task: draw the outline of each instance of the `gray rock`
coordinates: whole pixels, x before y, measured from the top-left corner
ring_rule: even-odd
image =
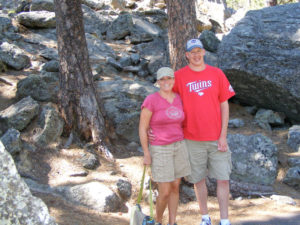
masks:
[[[90,208],[96,210],[100,212],[117,212],[123,204],[121,200],[115,192],[114,192],[108,187],[102,183],[97,181],[87,183],[73,186],[74,187],[62,187],[61,192],[66,199],[70,201]]]
[[[55,28],[56,26],[55,12],[41,11],[33,11],[31,12],[23,12],[17,15],[17,21],[21,24],[27,27],[34,28]]]
[[[0,62],[0,72],[6,72],[7,71],[7,67],[6,64],[4,64],[1,60]]]
[[[262,128],[268,130],[272,130],[271,125],[274,126],[283,125],[284,123],[285,116],[283,113],[275,112],[271,110],[261,109],[259,109],[256,114],[255,117],[255,122]]]
[[[132,54],[130,56],[131,62],[132,60],[133,65],[137,65],[139,63],[140,59],[140,55],[136,53]]]
[[[26,184],[21,178],[17,171],[16,167],[13,160],[11,156],[5,149],[5,148],[0,140],[0,168],[1,172],[0,177],[0,195],[2,196],[0,199],[0,211],[1,213],[0,224],[33,224],[54,225],[56,224],[54,220],[50,215],[47,207],[45,203],[39,198],[35,197],[31,194],[30,190]]]
[[[43,63],[42,70],[44,70],[48,72],[59,72],[59,62],[55,60],[50,60],[52,61],[46,62],[44,65]]]
[[[45,11],[54,12],[54,1],[52,0],[32,0],[30,7],[30,11]]]
[[[146,11],[136,11],[135,14],[140,17],[144,19],[150,23],[153,24],[157,25],[160,29],[165,30],[167,29],[168,25],[168,17],[166,12],[162,10],[150,9]]]
[[[88,33],[96,35],[98,39],[99,38],[102,39],[102,34],[106,33],[106,32],[108,28],[111,24],[114,19],[113,17],[104,13],[101,13],[101,11],[97,11],[93,10],[89,7],[85,5],[82,5],[83,16],[83,20],[84,24],[85,32]]]
[[[0,112],[0,123],[2,128],[0,129],[7,128],[14,128],[18,130],[23,130],[38,113],[39,109],[39,104],[29,96],[25,98],[24,98],[15,104],[11,106]]]
[[[151,93],[157,91],[157,88],[148,82],[135,81],[119,79],[120,80],[108,81],[101,81],[97,82],[96,88],[103,102],[104,106],[107,116],[114,128],[115,132],[111,135],[113,139],[115,134],[116,134],[120,137],[130,142],[132,141],[139,142],[138,129],[135,128],[138,128],[140,107],[146,96]]]
[[[86,33],[86,37],[89,55],[89,60],[90,58],[91,63],[97,63],[102,61],[102,62],[106,61],[107,58],[110,57],[115,59],[116,57],[114,50],[111,47],[106,44],[101,40],[90,34]]]
[[[39,124],[41,128],[42,129],[35,129],[38,130],[34,136],[33,135],[33,140],[37,145],[41,146],[45,146],[57,140],[61,135],[63,131],[64,122],[63,120],[57,112],[55,108],[54,108],[50,103],[44,106],[43,105],[42,111],[39,117]]]
[[[252,115],[255,115],[257,111],[258,110],[256,106],[247,106],[243,108],[247,111],[245,112],[247,112]]]
[[[130,66],[131,64],[131,57],[127,55],[126,56],[122,56],[119,61],[119,63],[120,63],[122,67]]]
[[[295,152],[299,152],[300,150],[300,125],[296,125],[292,126],[289,130],[289,131],[287,143]]]
[[[133,33],[147,34],[151,37],[157,37],[161,35],[163,31],[160,28],[160,27],[152,23],[151,23],[144,19],[140,17],[135,16],[132,18],[133,24],[133,31],[135,31],[130,33],[134,34]]]
[[[0,46],[0,60],[4,62],[4,63],[17,70],[21,70],[30,66],[30,58],[26,55],[24,51],[15,45],[11,44],[7,42],[3,42]]]
[[[234,135],[230,134],[228,136],[228,144],[232,153],[232,168],[231,179],[242,182],[244,182],[265,185],[272,185],[275,180],[277,175],[278,159],[277,154],[278,150],[271,140],[261,134],[257,134],[249,136],[246,136],[238,134]]]
[[[92,170],[97,168],[98,165],[99,167],[99,162],[97,158],[94,154],[90,153],[85,153],[79,160],[84,168]]]
[[[17,8],[18,4],[19,4],[20,0],[13,1],[1,0],[0,3],[1,9],[13,9]]]
[[[114,58],[110,57],[109,56],[106,60],[107,64],[111,65],[112,66],[118,70],[121,71],[122,69],[122,68],[121,64],[117,62]]]
[[[271,196],[270,197],[270,198],[280,204],[296,205],[297,204],[294,199],[288,196],[278,195],[273,195]]]
[[[300,157],[296,158],[297,157],[291,157],[293,158],[289,158],[288,160],[288,164],[291,168],[292,167],[300,166]]]
[[[39,53],[40,55],[46,59],[50,60],[54,60],[59,61],[59,58],[57,49],[50,48],[46,48],[42,50]]]
[[[10,30],[13,28],[12,22],[11,18],[10,18],[5,14],[0,13],[0,32],[1,34]]]
[[[300,63],[299,34],[298,34],[300,19],[298,15],[300,14],[300,3],[288,4],[272,7],[268,7],[258,10],[248,11],[246,15],[231,31],[228,35],[223,38],[218,50],[219,66],[226,74],[237,94],[235,97],[242,103],[250,105],[255,105],[262,108],[271,109],[277,112],[284,112],[287,117],[296,121],[300,121],[300,94],[299,90],[300,82]]]
[[[22,148],[22,142],[20,138],[20,133],[18,130],[11,128],[6,131],[6,132],[0,139],[0,140],[3,144],[4,145],[6,150],[13,156],[20,152]]]
[[[243,120],[238,118],[234,119],[230,119],[228,125],[229,128],[236,128],[243,127],[245,124]]]
[[[155,74],[158,69],[163,66],[168,66],[169,64],[169,57],[167,53],[167,39],[161,38],[155,38],[153,41],[146,43],[139,44],[134,47],[141,57],[142,58],[146,59],[149,63],[148,64],[148,70],[151,74]]]
[[[216,67],[218,67],[218,58],[216,53],[211,53],[213,52],[206,51],[205,53],[204,60],[206,64]]]
[[[82,0],[82,3],[86,5],[95,10],[99,10],[102,9],[103,5],[104,7],[104,2],[100,0]]]
[[[22,80],[19,81],[17,85],[17,96],[20,97],[30,96],[34,99],[40,101],[46,101],[57,102],[58,98],[59,84],[58,74],[52,73],[45,73],[47,74],[36,75],[34,74],[30,75]]]
[[[290,186],[291,186],[297,189],[298,190],[300,190],[300,166],[294,166],[296,167],[289,168],[287,172],[285,178],[284,176],[283,182]]]
[[[127,66],[122,69],[127,72],[138,73],[141,69],[141,67],[137,66]]]
[[[124,38],[128,35],[129,35],[133,27],[133,23],[132,16],[128,14],[122,14],[115,20],[112,23],[109,27],[107,31],[107,35],[106,38],[110,40],[119,40]]]
[[[118,192],[120,196],[121,196],[124,201],[126,201],[131,197],[132,191],[132,186],[130,182],[126,180],[120,179],[119,179],[116,185],[117,185]]]
[[[199,38],[203,44],[203,47],[207,50],[211,52],[217,52],[220,41],[216,36],[214,32],[208,30],[204,30],[200,35]]]
[[[139,44],[144,42],[148,42],[153,41],[153,36],[147,33],[141,33],[133,31],[131,31],[131,35],[127,37],[129,38],[127,39],[131,42],[130,43],[134,45]]]
[[[190,202],[191,201],[196,201],[197,199],[195,193],[194,188],[190,187],[186,185],[181,185],[180,200],[181,202],[186,203]]]

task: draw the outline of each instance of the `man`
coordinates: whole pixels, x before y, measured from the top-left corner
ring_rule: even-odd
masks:
[[[211,225],[211,220],[208,214],[207,201],[207,189],[205,179],[208,171],[209,176],[217,179],[217,196],[219,204],[220,216],[221,220],[219,225],[230,225],[228,218],[229,192],[229,180],[231,169],[231,153],[228,148],[226,137],[229,117],[229,108],[228,99],[235,95],[235,93],[223,72],[218,68],[205,64],[204,59],[205,51],[201,42],[199,39],[190,39],[186,45],[186,57],[188,61],[188,65],[175,72],[175,83],[173,90],[181,96],[186,117],[183,127],[189,154],[192,172],[190,176],[187,177],[189,182],[193,183],[202,216],[202,220],[201,225]]]

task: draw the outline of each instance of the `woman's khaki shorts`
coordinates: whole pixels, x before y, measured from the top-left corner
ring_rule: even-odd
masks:
[[[194,141],[186,139],[186,142],[189,154],[190,161],[192,172],[191,170],[191,175],[187,176],[187,180],[192,183],[196,183],[204,179],[207,175],[212,178],[219,180],[229,180],[232,166],[231,161],[231,151],[228,149],[225,153],[218,150],[217,141]]]
[[[158,146],[150,145],[150,152],[152,159],[152,163],[151,167],[152,177],[155,182],[173,182],[176,178],[180,178],[189,175],[191,171],[188,154],[186,146],[185,141],[179,141],[168,145],[164,145]]]

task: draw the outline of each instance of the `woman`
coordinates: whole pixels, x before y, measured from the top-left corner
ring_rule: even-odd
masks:
[[[157,82],[160,88],[159,91],[146,97],[141,107],[139,130],[140,141],[144,152],[144,165],[151,165],[152,175],[153,180],[158,183],[158,196],[156,204],[156,220],[158,225],[161,225],[164,211],[167,206],[169,211],[169,225],[175,225],[179,196],[179,187],[181,178],[190,174],[190,167],[187,150],[185,145],[182,127],[182,123],[184,119],[184,113],[180,96],[172,91],[174,83],[174,72],[171,68],[163,67],[157,71]],[[147,133],[150,128],[155,136],[155,139],[149,145]]]

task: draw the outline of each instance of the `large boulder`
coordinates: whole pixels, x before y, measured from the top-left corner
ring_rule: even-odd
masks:
[[[300,84],[300,50],[299,46],[300,36],[299,27],[300,21],[300,3],[289,4],[266,8],[260,10],[250,11],[245,16],[231,31],[228,35],[223,38],[218,50],[219,66],[226,74],[237,94],[236,97],[240,102],[258,106],[264,108],[272,109],[278,112],[284,112],[288,118],[296,121],[300,121],[300,94],[299,90]]]
[[[151,93],[155,92],[158,89],[148,82],[133,81],[122,79],[117,80],[105,81],[99,81],[96,86],[99,96],[102,100],[107,116],[111,123],[116,134],[123,139],[132,142],[139,142],[138,127],[140,111],[140,107],[145,97]]]
[[[228,134],[228,144],[232,153],[232,164],[233,166],[231,175],[231,179],[239,182],[243,182],[256,184],[263,185],[272,185],[277,177],[278,159],[277,155],[278,151],[275,144],[273,144],[272,140],[265,136],[261,134],[257,134],[249,136],[238,134]]]
[[[15,165],[11,155],[7,151],[0,140],[0,197],[0,209],[1,215],[0,220],[0,224],[33,224],[54,225],[56,224],[54,220],[50,216],[48,209],[45,203],[40,199],[32,195],[29,188],[23,180],[18,173]]]

